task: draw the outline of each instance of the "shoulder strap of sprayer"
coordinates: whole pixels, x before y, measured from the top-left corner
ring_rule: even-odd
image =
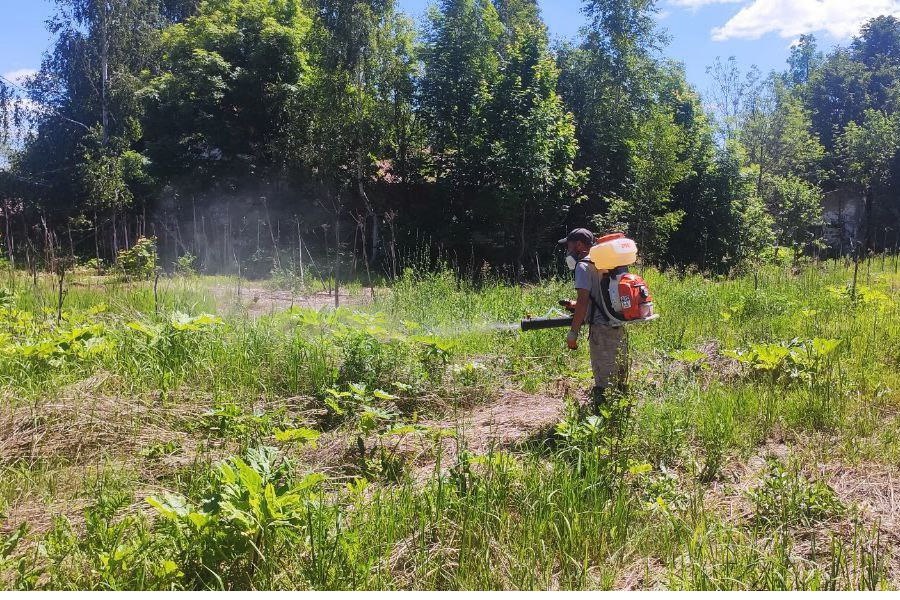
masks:
[[[625,270],[615,269],[603,278],[601,282],[601,289],[602,301],[601,306],[611,326],[621,326],[625,324],[624,317],[614,309],[611,297],[611,291],[613,279]]]
[[[610,293],[611,277],[607,275],[601,278],[601,303],[596,299],[593,294],[589,292],[589,296],[592,305],[589,313],[588,322],[593,324],[596,311],[600,311],[609,325],[615,327],[625,324],[620,315],[618,316],[611,303]],[[588,259],[584,259],[581,261],[593,267],[593,263]],[[623,271],[617,269],[611,272],[613,274],[618,274]]]

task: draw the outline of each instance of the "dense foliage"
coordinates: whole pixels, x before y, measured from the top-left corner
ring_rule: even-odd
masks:
[[[459,283],[452,272],[406,272],[370,304],[318,312],[281,296],[281,305],[262,311],[250,298],[279,294],[235,278],[199,276],[164,278],[159,285],[86,269],[71,273],[59,318],[55,277],[0,269],[0,589],[751,589],[897,589],[900,583],[895,496],[900,462],[900,274],[900,256],[864,259],[856,292],[849,287],[854,269],[842,260],[793,267],[765,265],[752,275],[723,279],[645,271],[664,319],[631,329],[632,365],[628,392],[590,416],[577,407],[591,378],[586,345],[573,354],[556,331],[518,333],[496,325],[545,310],[572,285],[560,278],[529,287],[489,280],[478,287]]]
[[[367,267],[396,277],[413,252],[452,262],[475,275],[495,266],[519,277],[555,270],[554,240],[573,224],[625,229],[639,241],[646,261],[723,273],[762,256],[774,244],[791,248],[794,256],[821,251],[826,225],[841,230],[828,238],[835,251],[892,249],[900,232],[897,101],[900,96],[900,20],[880,16],[866,24],[852,43],[822,56],[811,35],[800,38],[783,73],[742,72],[733,58],[709,67],[716,86],[705,100],[687,83],[682,66],[661,58],[666,35],[656,26],[654,0],[586,0],[580,37],[552,48],[535,0],[442,0],[432,7],[421,32],[388,0],[113,0],[56,0],[58,12],[48,25],[55,39],[38,74],[24,83],[0,82],[0,146],[6,158],[0,171],[0,197],[7,259],[32,264],[64,252],[108,262],[141,237],[156,236],[165,269],[190,252],[207,271],[306,273],[314,256],[317,275],[342,277],[341,269]],[[861,199],[853,227],[822,210],[830,194]]]

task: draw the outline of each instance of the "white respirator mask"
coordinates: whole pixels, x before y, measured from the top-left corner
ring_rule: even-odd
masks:
[[[567,254],[565,260],[567,266],[569,270],[573,271],[577,268],[578,261],[575,257],[570,254]]]

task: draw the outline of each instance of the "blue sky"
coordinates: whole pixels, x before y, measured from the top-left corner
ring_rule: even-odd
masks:
[[[764,72],[783,68],[791,43],[803,33],[815,33],[824,48],[848,41],[866,18],[888,13],[900,15],[900,0],[659,0],[658,22],[672,37],[665,54],[684,63],[690,81],[702,92],[708,90],[710,83],[704,70],[717,56],[735,56],[743,66],[758,65]],[[10,78],[20,77],[39,66],[42,54],[51,40],[44,23],[53,10],[51,0],[0,0],[0,73]],[[585,19],[580,11],[581,0],[540,0],[543,15],[555,38],[574,37]],[[418,20],[431,0],[398,0],[400,7]]]

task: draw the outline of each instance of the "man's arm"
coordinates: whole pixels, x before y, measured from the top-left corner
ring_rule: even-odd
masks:
[[[590,292],[586,289],[577,289],[578,296],[575,305],[573,319],[573,323],[567,338],[567,344],[570,349],[575,350],[578,348],[578,336],[587,316],[590,302]]]

